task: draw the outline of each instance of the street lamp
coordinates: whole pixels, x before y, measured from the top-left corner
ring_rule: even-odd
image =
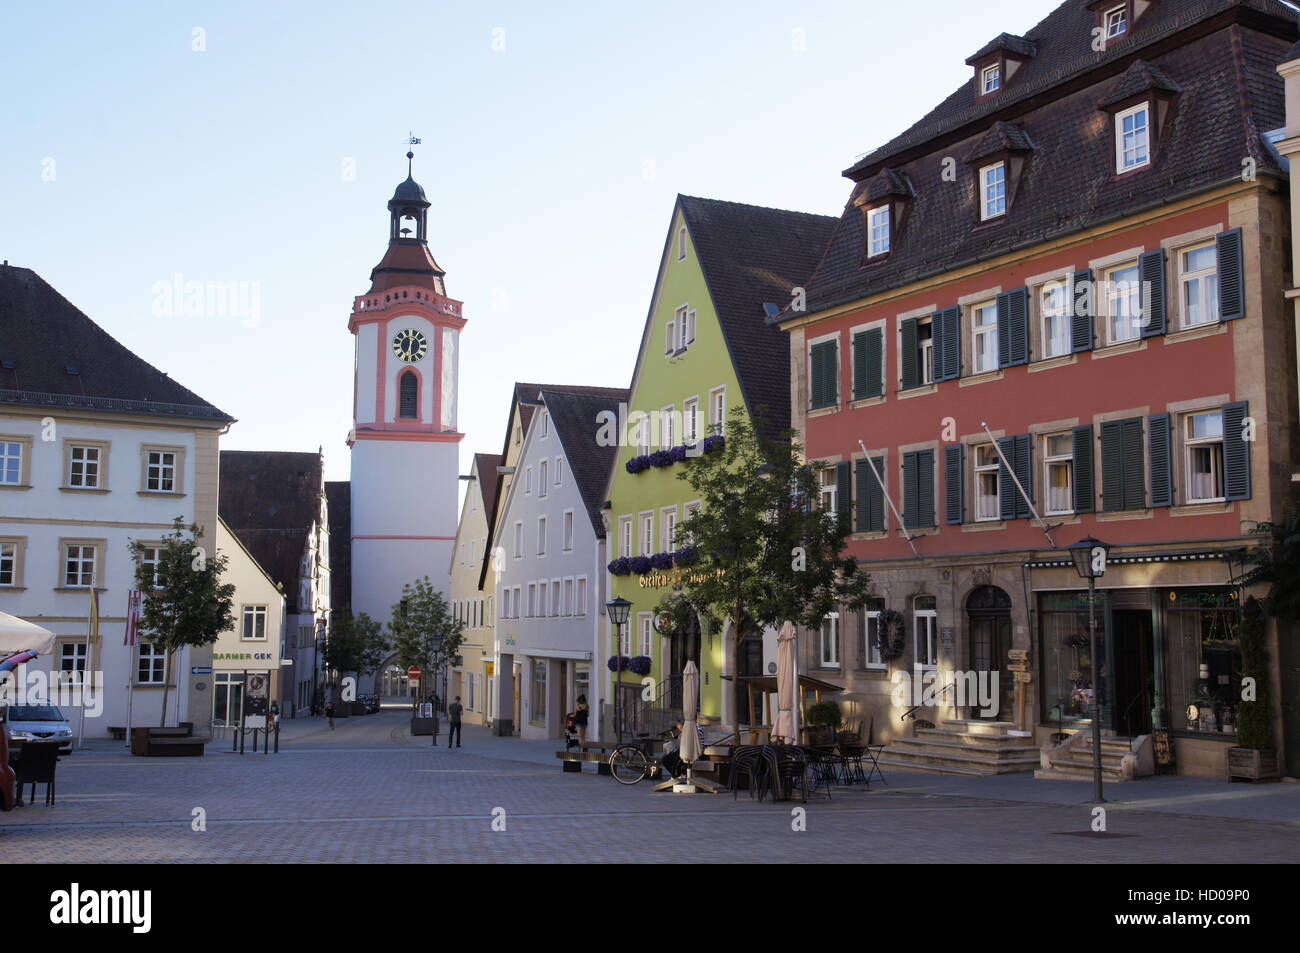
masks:
[[[614,627],[615,643],[613,654],[617,657],[620,653],[621,645],[621,627],[627,623],[632,603],[619,596],[606,603],[607,616]],[[619,744],[622,743],[623,720],[621,716],[617,692],[615,692],[615,707],[614,711]]]
[[[1100,715],[1099,698],[1100,678],[1097,653],[1095,598],[1095,581],[1104,575],[1110,546],[1090,536],[1068,547],[1074,565],[1080,576],[1088,580],[1089,590],[1089,635],[1092,681],[1092,727],[1094,794],[1095,802],[1100,803],[1104,800],[1102,789],[1102,755],[1100,739]]]
[[[313,690],[312,707],[316,709],[321,692],[319,685],[319,677],[321,673],[321,666],[324,646],[326,639],[326,622],[323,618],[316,622],[313,664]]]

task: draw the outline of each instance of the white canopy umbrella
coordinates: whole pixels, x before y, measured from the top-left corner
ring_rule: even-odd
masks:
[[[0,611],[0,653],[15,653],[28,650],[43,654],[51,654],[54,645],[55,634],[47,629],[7,613]]]
[[[656,786],[655,790],[672,790],[679,793],[694,793],[700,789],[711,793],[719,793],[712,783],[694,777],[691,768],[692,763],[700,760],[703,754],[699,736],[697,717],[698,709],[699,671],[694,661],[688,661],[683,671],[682,687],[683,697],[683,719],[678,756],[687,767],[686,779],[680,784],[670,779]]]
[[[797,677],[795,651],[795,631],[792,623],[787,621],[783,624],[777,639],[777,669],[776,673],[778,702],[778,710],[772,733],[773,738],[781,738],[788,744],[798,744],[796,720],[797,692]]]

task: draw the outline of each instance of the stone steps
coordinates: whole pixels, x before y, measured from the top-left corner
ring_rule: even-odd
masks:
[[[1036,779],[1077,780],[1092,780],[1094,771],[1092,738],[1090,732],[1078,746],[1054,760],[1050,768],[1035,770],[1034,775]],[[1125,780],[1121,767],[1124,759],[1131,751],[1131,739],[1107,737],[1101,739],[1102,778],[1106,782],[1120,782]]]
[[[927,772],[967,776],[981,776],[1032,771],[1040,765],[1040,751],[1029,736],[1009,733],[1015,730],[1014,723],[969,719],[946,720],[934,728],[917,728],[911,738],[899,739],[886,746],[879,759],[879,765]]]

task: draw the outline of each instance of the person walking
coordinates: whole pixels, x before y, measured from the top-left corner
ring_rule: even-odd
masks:
[[[333,730],[335,726],[334,721],[335,710],[332,701],[327,701],[325,707],[325,712],[330,729]]]
[[[585,694],[578,696],[574,715],[576,731],[578,736],[579,750],[585,750],[589,712],[589,708]]]
[[[459,748],[461,744],[461,721],[463,709],[460,700],[460,696],[455,696],[454,702],[448,707],[449,733],[449,742],[448,747],[452,748],[452,739],[455,738],[455,747]]]

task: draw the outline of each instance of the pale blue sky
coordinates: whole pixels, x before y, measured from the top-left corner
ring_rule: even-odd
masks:
[[[694,2],[676,3],[208,3],[6,5],[0,51],[0,257],[35,270],[118,340],[239,420],[222,443],[228,449],[325,450],[328,478],[347,479],[353,345],[346,317],[387,244],[387,201],[404,172],[407,129],[421,137],[414,172],[430,199],[430,246],[467,318],[461,365],[462,473],[473,451],[500,451],[512,380],[627,386],[676,193],[838,215],[850,189],[839,171],[919,118],[970,75],[963,59],[1001,31],[1024,33],[1057,5],[1053,0],[894,2]],[[155,315],[153,286],[178,274],[189,280],[258,283],[258,319]],[[356,163],[353,181],[342,175],[346,159]],[[193,50],[196,27],[207,49]]]

